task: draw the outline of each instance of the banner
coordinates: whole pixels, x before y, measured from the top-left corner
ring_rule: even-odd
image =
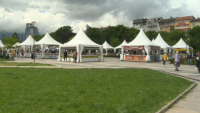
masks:
[[[144,46],[124,46],[124,50],[144,50]]]
[[[186,49],[182,48],[177,48],[179,49],[175,49],[175,51],[186,51]],[[192,49],[189,50],[192,51]]]
[[[151,50],[160,50],[160,47],[155,46],[151,46]]]

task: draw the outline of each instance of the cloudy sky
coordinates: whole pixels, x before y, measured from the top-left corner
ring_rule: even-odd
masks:
[[[120,24],[127,26],[132,27],[132,20],[139,18],[148,18],[159,17],[168,18],[171,16],[176,17],[185,16],[189,16],[191,15],[196,17],[200,17],[200,7],[199,9],[200,0],[0,0],[0,31],[5,30],[8,32],[24,32],[26,23],[29,23],[36,20],[36,25],[39,29],[39,33],[43,34],[47,31],[52,32],[62,26],[68,25],[73,28],[74,32],[78,31],[79,27],[85,28],[86,24],[87,24],[93,27],[105,27],[109,25],[114,26]]]

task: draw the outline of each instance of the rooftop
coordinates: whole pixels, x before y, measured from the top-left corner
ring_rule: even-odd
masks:
[[[177,16],[176,21],[183,20],[191,20],[196,18],[193,16],[187,16],[185,17],[178,17]]]
[[[196,19],[191,20],[191,22],[196,22],[200,21],[200,18]]]

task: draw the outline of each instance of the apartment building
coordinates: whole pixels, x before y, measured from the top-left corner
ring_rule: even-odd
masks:
[[[141,29],[143,29],[145,32],[150,31],[159,31],[159,26],[158,22],[164,18],[160,17],[159,18],[155,18],[143,19],[144,18],[140,19],[133,20],[133,27],[140,30]]]
[[[26,39],[27,39],[29,35],[35,36],[33,35],[39,35],[39,30],[38,29],[34,24],[34,22],[30,23],[27,23],[26,26],[25,31],[25,35]]]
[[[196,26],[200,26],[200,18],[195,19],[191,20],[191,28],[195,27]]]
[[[170,32],[171,27],[174,26],[175,26],[175,22],[176,18],[170,17],[169,19],[165,19],[161,20],[157,23],[159,23],[159,31],[163,31]]]
[[[182,30],[186,32],[187,30],[191,28],[191,21],[195,19],[195,17],[193,16],[188,16],[184,17],[180,17],[176,18],[175,23],[175,29],[177,29]]]

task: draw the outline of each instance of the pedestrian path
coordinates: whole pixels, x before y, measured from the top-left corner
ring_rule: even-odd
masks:
[[[134,62],[120,61],[119,59],[115,58],[106,58],[105,57],[104,62],[94,62],[80,63],[66,62],[58,61],[55,59],[36,59],[36,62],[55,65],[57,66],[52,68],[70,68],[68,69],[77,68],[148,68],[150,69],[164,71],[170,73],[181,75],[187,77],[196,79],[200,81],[200,75],[198,72],[198,70],[195,70],[195,66],[183,65],[181,65],[180,70],[181,71],[175,71],[175,69],[173,65],[168,62],[166,62],[166,65],[163,65],[162,62],[151,63],[141,62]],[[200,113],[200,82],[196,81],[197,85],[186,97],[187,98],[182,99],[171,108],[165,113]],[[32,59],[24,58],[15,58],[16,62],[30,62],[34,61]]]

